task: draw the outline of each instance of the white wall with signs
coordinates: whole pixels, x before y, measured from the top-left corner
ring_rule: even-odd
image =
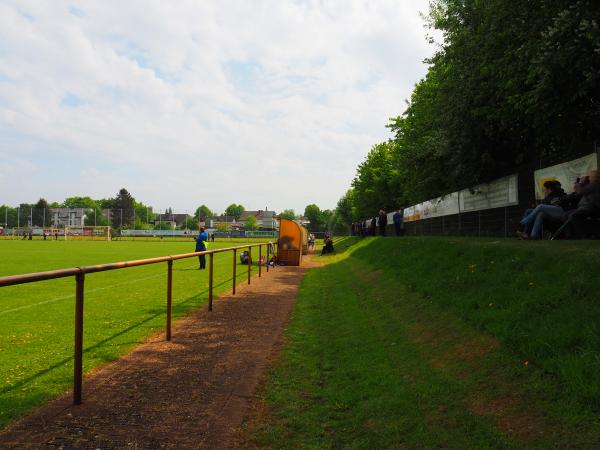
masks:
[[[569,193],[573,191],[573,186],[577,179],[586,175],[591,171],[598,168],[598,161],[596,152],[592,154],[567,162],[534,171],[536,198],[541,200],[544,196],[543,191],[543,183],[550,180],[555,180],[560,182],[562,187],[565,192]]]
[[[518,178],[516,174],[484,184],[460,191],[459,196],[460,212],[468,212],[510,206],[518,204]]]

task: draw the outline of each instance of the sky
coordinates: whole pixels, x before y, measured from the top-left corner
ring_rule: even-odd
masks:
[[[112,197],[124,186],[137,200],[161,210],[171,206],[177,212],[194,211],[201,203],[220,213],[232,202],[250,209],[293,210],[300,214],[309,203],[332,209],[349,187],[357,168],[373,145],[391,137],[386,123],[404,111],[414,86],[426,73],[425,59],[437,49],[425,39],[429,33],[419,13],[427,13],[428,0],[318,0],[122,1],[0,0],[0,204],[34,203],[41,197],[60,202],[69,196]]]

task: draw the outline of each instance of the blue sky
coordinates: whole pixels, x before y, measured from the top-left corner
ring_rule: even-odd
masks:
[[[427,12],[427,0],[329,1],[218,1],[194,2],[126,1],[48,2],[1,0],[0,5],[0,149],[4,161],[0,168],[0,203],[36,202],[39,197],[58,202],[71,195],[88,195],[95,198],[112,196],[124,186],[138,199],[159,209],[193,210],[202,202],[219,212],[231,203],[242,203],[248,209],[262,208],[303,210],[310,202],[331,209],[349,186],[356,168],[374,144],[390,137],[385,126],[389,118],[401,114],[414,85],[427,71],[422,61],[436,50],[426,40],[426,32],[418,12]]]

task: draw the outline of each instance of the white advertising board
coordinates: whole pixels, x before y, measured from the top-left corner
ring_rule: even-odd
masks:
[[[565,163],[564,163],[534,171],[536,198],[541,200],[544,196],[543,191],[543,185],[545,181],[553,180],[559,181],[564,191],[568,193],[572,192],[574,184],[577,178],[587,175],[590,171],[598,168],[597,157],[596,153],[591,154]]]
[[[516,174],[515,174],[491,182],[486,184],[479,185],[469,189],[465,189],[459,192],[459,198],[460,212],[465,212],[496,208],[514,205],[518,205],[518,179]]]
[[[421,218],[425,219],[451,215],[459,213],[459,192],[455,192],[444,196],[436,198],[422,203],[422,213]]]

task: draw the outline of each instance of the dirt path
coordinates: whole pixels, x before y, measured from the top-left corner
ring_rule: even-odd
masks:
[[[77,407],[70,405],[71,395],[67,394],[43,407],[0,434],[0,448],[100,449],[131,448],[157,449],[162,448],[229,448],[237,428],[255,403],[254,394],[264,371],[269,365],[293,307],[299,283],[305,268],[279,267],[259,279],[254,277],[251,286],[241,285],[236,296],[226,295],[215,301],[212,314],[203,309],[177,322],[173,329],[173,341],[168,343],[157,336],[117,361],[110,363],[86,378],[84,386],[84,403]]]

